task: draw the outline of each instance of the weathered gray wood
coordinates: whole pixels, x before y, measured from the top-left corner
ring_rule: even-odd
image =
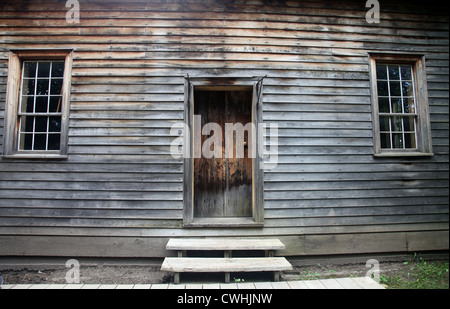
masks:
[[[278,257],[276,258],[196,258],[165,258],[165,259],[161,267],[161,271],[176,272],[247,272],[282,271],[293,269],[291,265],[285,258]]]
[[[196,239],[177,239],[173,238],[168,241],[166,248],[168,250],[217,250],[221,251],[232,250],[281,250],[285,249],[285,245],[278,239],[264,239],[242,238],[218,238]]]
[[[383,4],[381,24],[368,24],[365,19],[367,9],[358,1],[340,1],[332,8],[329,1],[292,1],[287,5],[275,5],[265,1],[223,5],[213,1],[153,1],[151,5],[138,1],[104,3],[94,0],[82,4],[82,24],[68,25],[63,1],[35,1],[11,0],[0,3],[0,150],[4,155],[13,146],[3,138],[7,132],[5,107],[19,97],[6,92],[8,76],[19,69],[9,58],[10,49],[74,49],[67,156],[63,161],[0,159],[0,255],[18,255],[167,256],[165,245],[169,237],[278,237],[286,244],[285,255],[338,254],[448,249],[448,16],[435,4],[389,2]],[[193,188],[184,179],[193,172],[188,163],[170,156],[171,124],[189,119],[192,111],[185,106],[189,95],[185,80],[188,73],[191,78],[236,78],[265,76],[260,121],[277,122],[280,128],[279,163],[276,169],[263,172],[256,190],[261,202],[255,220],[265,224],[257,226],[244,222],[201,222],[199,230],[182,228],[182,221],[190,222],[189,201]],[[425,56],[432,143],[434,157],[414,158],[374,158],[368,52],[414,53]]]
[[[365,277],[361,278],[351,278],[351,280],[360,286],[364,289],[385,289],[384,287],[378,284],[372,279],[368,277]]]

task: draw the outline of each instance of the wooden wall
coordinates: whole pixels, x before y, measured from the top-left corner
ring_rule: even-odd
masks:
[[[146,0],[122,1],[80,0],[80,24],[66,24],[65,0],[7,0],[0,3],[0,154],[2,146],[9,49],[74,48],[69,133],[69,157],[66,161],[14,160],[0,159],[0,255],[109,256],[165,256],[165,243],[169,237],[194,236],[258,236],[279,237],[288,245],[285,255],[306,255],[399,252],[448,249],[449,173],[449,67],[448,14],[432,1],[381,1],[381,24],[367,24],[365,1],[268,1],[264,0],[244,1],[182,1]],[[170,157],[169,147],[174,138],[168,131],[173,123],[183,121],[185,75],[209,77],[241,77],[264,76],[264,121],[279,123],[279,166],[264,174],[265,224],[264,229],[183,229],[183,162]],[[373,152],[368,51],[424,53],[426,60],[434,156],[419,158],[373,158]]]

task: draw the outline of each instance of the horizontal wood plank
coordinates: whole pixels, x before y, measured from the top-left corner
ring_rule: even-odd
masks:
[[[163,263],[161,269],[162,271],[179,272],[249,272],[272,271],[283,271],[292,269],[292,265],[284,258],[275,258],[166,258]]]
[[[170,239],[166,247],[167,250],[206,250],[204,251],[213,250],[281,250],[285,249],[284,243],[277,239],[263,239],[241,238],[208,238],[206,239]]]

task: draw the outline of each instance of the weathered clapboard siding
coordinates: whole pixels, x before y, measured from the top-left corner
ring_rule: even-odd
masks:
[[[126,1],[81,1],[81,23],[69,25],[65,22],[66,10],[64,0],[13,0],[0,4],[0,137],[3,135],[6,83],[8,74],[8,50],[14,49],[74,48],[69,130],[69,155],[66,161],[0,160],[0,255],[47,255],[164,256],[167,238],[187,236],[278,236],[287,246],[286,255],[338,254],[448,249],[449,118],[448,91],[448,18],[438,4],[391,1],[382,4],[381,24],[366,24],[364,1],[201,1]],[[241,77],[264,76],[263,121],[279,123],[279,166],[264,173],[265,224],[263,229],[183,229],[183,161],[170,157],[170,144],[175,137],[169,133],[171,125],[184,120],[185,79],[187,75],[210,77]],[[425,53],[434,158],[374,158],[369,72],[368,51]]]

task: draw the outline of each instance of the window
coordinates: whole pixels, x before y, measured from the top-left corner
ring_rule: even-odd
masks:
[[[71,65],[71,54],[67,52],[11,52],[9,66],[7,98],[6,126],[4,155],[15,157],[59,158],[67,156],[67,127]]]
[[[413,72],[411,65],[385,64],[376,64],[377,79],[378,101],[380,125],[381,149],[416,149],[416,133],[417,116],[415,108],[415,102]]]
[[[405,56],[378,54],[371,54],[371,58],[373,110],[374,116],[374,141],[375,155],[382,156],[409,156],[432,155],[431,146],[431,135],[430,131],[425,72],[422,57],[414,56]]]

